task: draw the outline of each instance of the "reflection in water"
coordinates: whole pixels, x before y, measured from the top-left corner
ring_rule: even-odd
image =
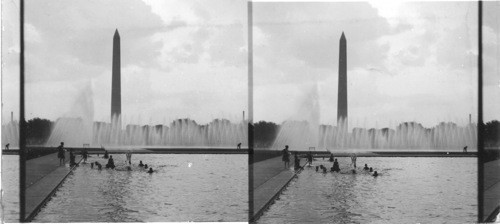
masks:
[[[364,171],[359,167],[356,175],[349,173],[350,158],[338,158],[343,173],[328,173],[324,174],[315,171],[314,167],[307,167],[290,185],[264,215],[259,219],[257,223],[366,223],[370,222],[389,223],[455,223],[474,222],[477,217],[477,188],[476,165],[477,159],[473,158],[365,158],[358,158],[358,164],[366,163],[380,173],[379,177],[372,177],[368,171]],[[332,167],[332,163],[319,159],[313,165]]]
[[[144,222],[167,221],[246,221],[248,216],[248,182],[247,155],[150,155],[133,155],[132,160],[132,171],[126,171],[125,155],[114,155],[116,170],[104,170],[91,169],[89,164],[83,164],[74,171],[63,184],[56,194],[35,218],[33,222]],[[138,166],[139,159],[155,170],[154,174],[148,174],[146,169]],[[107,163],[105,159],[93,157],[89,157],[89,162],[98,161],[102,164]]]

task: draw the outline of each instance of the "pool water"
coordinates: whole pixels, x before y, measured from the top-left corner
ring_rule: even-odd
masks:
[[[20,206],[19,201],[19,156],[15,155],[2,155],[1,175],[2,181],[2,197],[3,213],[3,217],[4,221],[10,223],[15,222],[19,222],[20,217],[19,212]]]
[[[477,219],[477,158],[379,158],[357,157],[357,175],[349,172],[352,168],[350,158],[338,158],[342,173],[323,173],[315,171],[315,166],[323,165],[329,168],[333,165],[326,160],[319,159],[315,161],[312,167],[306,167],[290,184],[280,197],[258,221],[258,223],[474,223]],[[369,172],[361,170],[365,163],[379,173],[378,177],[371,176]]]
[[[188,155],[166,154],[157,155],[149,154],[133,154],[132,159],[132,171],[127,171],[124,154],[113,154],[116,169],[105,169],[99,170],[94,166],[93,170],[89,164],[82,164],[73,171],[53,197],[35,218],[32,222],[141,222],[174,221],[246,221],[248,217],[248,184],[247,155]],[[138,166],[140,160],[155,170],[154,174],[148,174],[145,169]],[[104,166],[108,161],[103,158],[97,158],[94,154],[87,162],[99,161]]]

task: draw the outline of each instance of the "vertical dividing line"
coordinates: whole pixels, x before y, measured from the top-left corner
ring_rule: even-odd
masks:
[[[26,142],[26,126],[25,117],[24,90],[24,64],[24,25],[24,0],[20,0],[20,99],[20,103],[19,142],[19,190],[19,200],[20,208],[19,212],[20,218],[20,222],[25,222],[25,190],[26,182],[25,178],[26,174],[25,160],[26,156],[25,152]]]
[[[249,182],[248,191],[249,221],[251,223],[253,222],[254,206],[253,200],[254,198],[253,192],[254,188],[253,179],[253,165],[254,157],[253,159],[254,149],[254,138],[253,115],[253,33],[252,2],[248,0],[247,4],[248,30],[248,92],[248,174]]]
[[[482,1],[480,0],[478,2],[478,134],[477,138],[478,144],[477,151],[478,149],[478,162],[478,179],[477,177],[478,185],[478,222],[482,222],[484,214],[484,154],[484,148],[483,133],[484,129],[483,118],[483,112],[482,101],[483,97],[482,92],[482,75],[483,71],[482,62]]]

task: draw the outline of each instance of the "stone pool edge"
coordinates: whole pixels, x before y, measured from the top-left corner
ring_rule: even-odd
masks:
[[[42,196],[43,200],[37,205],[36,205],[32,211],[26,211],[26,214],[24,219],[23,222],[31,222],[34,218],[41,210],[52,197],[65,180],[80,163],[83,159],[84,158],[80,158],[76,166],[71,167],[69,171],[67,171],[65,175],[61,178],[59,182],[46,196]],[[27,205],[27,201],[25,202]],[[28,190],[27,188],[26,191]]]
[[[280,175],[288,173],[292,175],[285,180],[284,184],[283,182],[279,183],[278,188],[278,190],[259,208],[253,210],[255,211],[249,223],[255,223],[264,213],[274,202],[282,193],[290,183],[293,179],[297,178],[298,174],[303,169],[299,169],[301,170],[297,171],[292,174],[288,171],[286,170],[275,176],[276,177]],[[262,185],[272,185],[272,182],[267,182]],[[264,187],[266,186],[259,186],[259,188]],[[255,199],[255,194],[254,197]]]

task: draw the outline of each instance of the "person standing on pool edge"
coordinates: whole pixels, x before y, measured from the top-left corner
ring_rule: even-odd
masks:
[[[286,169],[287,167],[288,169],[290,160],[289,156],[288,145],[287,146],[286,144],[285,149],[282,150],[282,160],[284,163]]]
[[[57,149],[58,149],[58,157],[60,162],[60,166],[65,164],[65,157],[64,142],[61,142]]]

